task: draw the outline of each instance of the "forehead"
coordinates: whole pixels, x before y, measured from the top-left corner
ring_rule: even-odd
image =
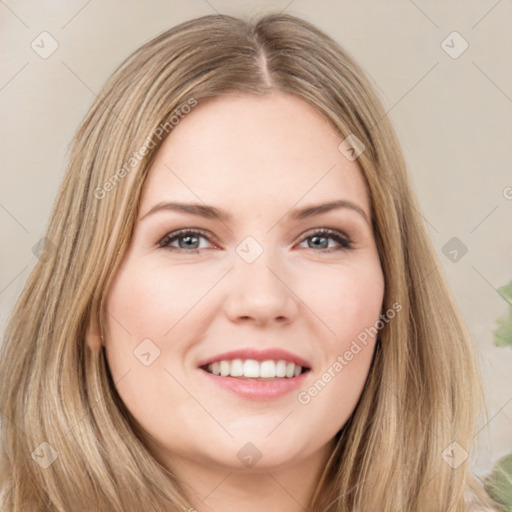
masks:
[[[236,206],[260,209],[271,203],[291,207],[296,204],[331,200],[348,199],[356,201],[369,216],[369,201],[360,168],[355,161],[350,161],[337,149],[343,138],[316,110],[303,100],[292,95],[281,93],[273,93],[265,96],[235,95],[213,98],[197,106],[174,127],[160,148],[147,177],[141,202],[141,212],[147,211],[153,204],[163,200],[198,201],[221,206],[225,209],[232,209]]]

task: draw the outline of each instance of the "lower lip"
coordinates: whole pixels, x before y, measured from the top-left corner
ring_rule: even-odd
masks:
[[[291,392],[298,389],[304,382],[310,372],[310,370],[303,373],[297,377],[286,378],[278,378],[274,380],[262,380],[245,378],[227,377],[218,376],[200,368],[199,371],[203,374],[214,384],[222,388],[234,393],[243,398],[257,400],[269,400],[278,398]]]

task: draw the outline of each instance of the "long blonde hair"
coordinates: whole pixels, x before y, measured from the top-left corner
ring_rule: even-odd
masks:
[[[143,434],[118,396],[102,350],[91,351],[86,340],[93,317],[104,323],[103,299],[129,245],[144,181],[153,158],[173,124],[206,99],[236,92],[259,96],[277,90],[298,96],[314,107],[340,133],[340,142],[352,133],[367,147],[358,159],[371,201],[374,231],[385,280],[384,311],[398,300],[403,310],[382,329],[366,385],[354,413],[336,437],[336,443],[307,511],[351,512],[468,511],[464,496],[470,487],[478,488],[468,466],[469,459],[456,468],[443,461],[443,452],[454,441],[468,452],[482,402],[480,383],[468,334],[446,287],[438,261],[425,232],[396,136],[379,98],[362,70],[334,40],[307,22],[291,15],[270,13],[253,21],[215,14],[192,20],[166,31],[136,51],[112,75],[76,133],[66,175],[53,208],[46,237],[48,249],[32,271],[6,329],[0,360],[0,408],[2,412],[0,485],[5,487],[3,512],[94,510],[100,512],[125,512],[185,510],[191,506],[178,480],[149,448]]]

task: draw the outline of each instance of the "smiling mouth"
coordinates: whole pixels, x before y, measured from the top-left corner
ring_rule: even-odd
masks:
[[[259,361],[252,359],[234,359],[232,360],[223,360],[201,366],[201,369],[211,374],[221,377],[229,377],[243,379],[266,381],[272,380],[291,379],[311,370],[286,360],[271,360]]]

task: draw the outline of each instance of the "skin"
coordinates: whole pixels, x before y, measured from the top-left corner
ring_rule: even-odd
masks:
[[[377,322],[382,307],[384,280],[371,225],[370,202],[357,161],[349,161],[337,148],[343,139],[310,105],[292,95],[273,93],[263,97],[236,95],[212,99],[194,108],[172,131],[158,152],[144,185],[133,240],[106,298],[107,320],[104,336],[107,358],[118,392],[134,418],[151,437],[151,447],[185,484],[192,506],[198,511],[303,511],[311,497],[320,474],[333,447],[333,438],[354,410],[367,377],[375,343],[374,337],[337,373],[331,367],[363,330]],[[240,347],[288,349],[309,361],[312,367],[301,389],[270,400],[247,400],[212,384],[197,367],[199,360]],[[212,205],[233,215],[231,220],[222,221],[164,209],[147,215],[158,202],[174,201]],[[339,199],[348,200],[360,207],[367,217],[349,208],[340,208],[297,221],[286,218],[292,209]],[[246,262],[235,250],[248,235],[254,238],[264,251],[253,263]],[[171,248],[158,245],[165,235],[183,228],[204,230],[188,249],[184,237],[170,242]],[[312,386],[330,368],[334,377],[308,404],[300,404],[296,395]],[[330,228],[350,237],[354,247],[346,249],[328,235],[315,239],[315,229]],[[236,455],[250,441],[262,455],[250,469]],[[159,351],[159,357],[146,366],[133,354],[144,339],[151,358]]]

